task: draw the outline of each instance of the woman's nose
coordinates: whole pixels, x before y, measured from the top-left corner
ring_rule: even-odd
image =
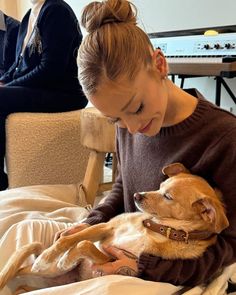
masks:
[[[122,121],[124,127],[122,128],[127,128],[129,132],[129,133],[133,134],[137,133],[140,127],[140,125],[136,119],[132,118],[128,119]]]

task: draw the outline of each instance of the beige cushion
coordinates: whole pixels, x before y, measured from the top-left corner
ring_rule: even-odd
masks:
[[[89,150],[82,146],[80,140],[80,110],[61,113],[16,113],[8,116],[6,124],[6,163],[9,180],[9,188],[32,185],[45,184],[64,184],[77,183],[82,181],[84,176],[87,165]]]

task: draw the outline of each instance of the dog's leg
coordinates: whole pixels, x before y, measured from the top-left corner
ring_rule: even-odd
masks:
[[[38,242],[34,242],[34,243],[26,245],[16,251],[10,258],[7,263],[4,267],[0,274],[0,289],[1,289],[6,285],[9,280],[15,276],[18,272],[20,267],[27,257],[28,257],[32,254],[37,254],[41,253],[42,249],[42,244]]]
[[[59,269],[64,270],[62,271],[67,271],[73,268],[79,263],[79,259],[82,258],[88,258],[97,264],[103,264],[110,261],[112,259],[103,253],[90,241],[85,240],[85,241],[80,242],[74,247],[65,253],[59,261],[57,265]]]
[[[50,268],[51,263],[53,263],[60,254],[66,251],[72,247],[79,242],[85,240],[89,240],[93,242],[99,241],[104,237],[109,235],[112,230],[111,226],[107,223],[99,223],[101,224],[94,225],[72,235],[67,236],[63,236],[59,239],[50,247],[43,252],[35,261],[32,267],[32,272],[43,272]]]
[[[14,293],[14,295],[18,295],[28,292],[36,290],[35,288],[32,288],[28,286],[19,286]]]

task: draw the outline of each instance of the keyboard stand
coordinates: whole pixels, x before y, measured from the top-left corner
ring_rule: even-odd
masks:
[[[215,104],[219,106],[220,106],[221,100],[221,85],[223,85],[225,89],[230,96],[236,105],[236,97],[226,82],[223,78],[224,77],[218,76],[215,77],[216,81],[216,89]],[[236,76],[236,71],[235,73],[235,78]]]
[[[184,80],[187,78],[191,78],[209,76],[215,77],[216,82],[215,99],[215,104],[219,106],[221,105],[221,86],[223,85],[225,89],[235,104],[236,104],[236,97],[224,79],[225,78],[236,78],[236,61],[231,63],[213,64],[200,64],[202,63],[196,64],[185,64],[181,63],[175,64],[169,63],[169,69],[170,69],[169,73],[171,76],[173,82],[175,82],[175,76],[176,74],[181,80],[180,88],[184,88]]]

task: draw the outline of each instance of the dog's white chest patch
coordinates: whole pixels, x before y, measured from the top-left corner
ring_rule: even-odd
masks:
[[[112,241],[112,244],[117,247],[131,252],[136,255],[138,255],[142,249],[144,244],[144,236],[142,229],[138,229],[130,223],[129,222],[122,225],[121,225],[116,229],[115,229]]]

